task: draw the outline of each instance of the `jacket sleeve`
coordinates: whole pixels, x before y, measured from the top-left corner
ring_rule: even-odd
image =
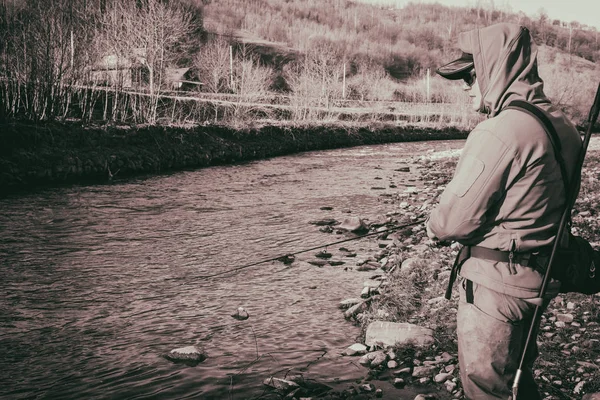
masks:
[[[471,132],[462,152],[453,178],[441,195],[439,204],[432,212],[427,222],[427,234],[431,239],[442,240],[467,241],[475,236],[477,230],[487,223],[494,223],[486,220],[486,213],[504,196],[508,183],[516,177],[520,169],[518,160],[513,149],[489,131],[476,128]]]

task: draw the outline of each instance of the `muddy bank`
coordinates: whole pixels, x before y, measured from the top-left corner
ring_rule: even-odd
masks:
[[[253,129],[236,129],[219,126],[199,126],[188,128],[156,126],[134,127],[90,127],[75,123],[0,123],[0,186],[5,190],[56,184],[82,182],[100,182],[142,174],[152,174],[260,159],[305,151],[318,150],[373,144],[398,142],[465,138],[467,133],[454,128],[436,129],[417,127],[346,127],[335,126],[307,127],[269,126]]]

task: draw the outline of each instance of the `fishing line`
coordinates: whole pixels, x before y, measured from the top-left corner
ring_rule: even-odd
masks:
[[[384,230],[370,233],[322,245],[317,246],[292,253],[288,253],[284,255],[280,255],[275,257],[259,261],[247,264],[224,271],[213,274],[200,276],[195,277],[193,280],[213,278],[219,276],[237,272],[241,270],[261,264],[274,261],[280,261],[292,256],[339,244],[372,236],[394,231],[423,223],[426,219],[421,219],[414,222],[394,227]]]

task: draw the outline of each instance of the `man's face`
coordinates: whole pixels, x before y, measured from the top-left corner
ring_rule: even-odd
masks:
[[[482,97],[480,89],[477,78],[475,78],[472,85],[464,84],[463,89],[468,92],[468,94],[471,99],[471,103],[472,107],[475,111],[479,111],[481,104]]]

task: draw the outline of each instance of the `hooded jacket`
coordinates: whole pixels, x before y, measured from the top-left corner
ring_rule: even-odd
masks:
[[[558,133],[569,178],[571,178],[581,144],[581,138],[574,126],[543,94],[543,82],[537,72],[537,50],[526,28],[512,24],[502,23],[460,34],[457,40],[461,51],[473,54],[475,71],[482,95],[479,111],[488,114],[489,118],[481,123],[469,134],[453,177],[441,196],[439,204],[432,212],[427,223],[428,236],[440,240],[453,240],[465,245],[475,245],[504,251],[533,252],[551,244],[556,234],[565,203],[565,187],[552,145],[542,125],[534,117],[523,111],[505,108],[512,100],[523,100],[533,104],[545,111]],[[530,266],[518,264],[510,267],[505,263],[470,257],[461,268],[461,276],[496,291],[524,299],[537,297],[543,278],[542,272]],[[558,281],[549,286],[549,293],[558,291]]]

